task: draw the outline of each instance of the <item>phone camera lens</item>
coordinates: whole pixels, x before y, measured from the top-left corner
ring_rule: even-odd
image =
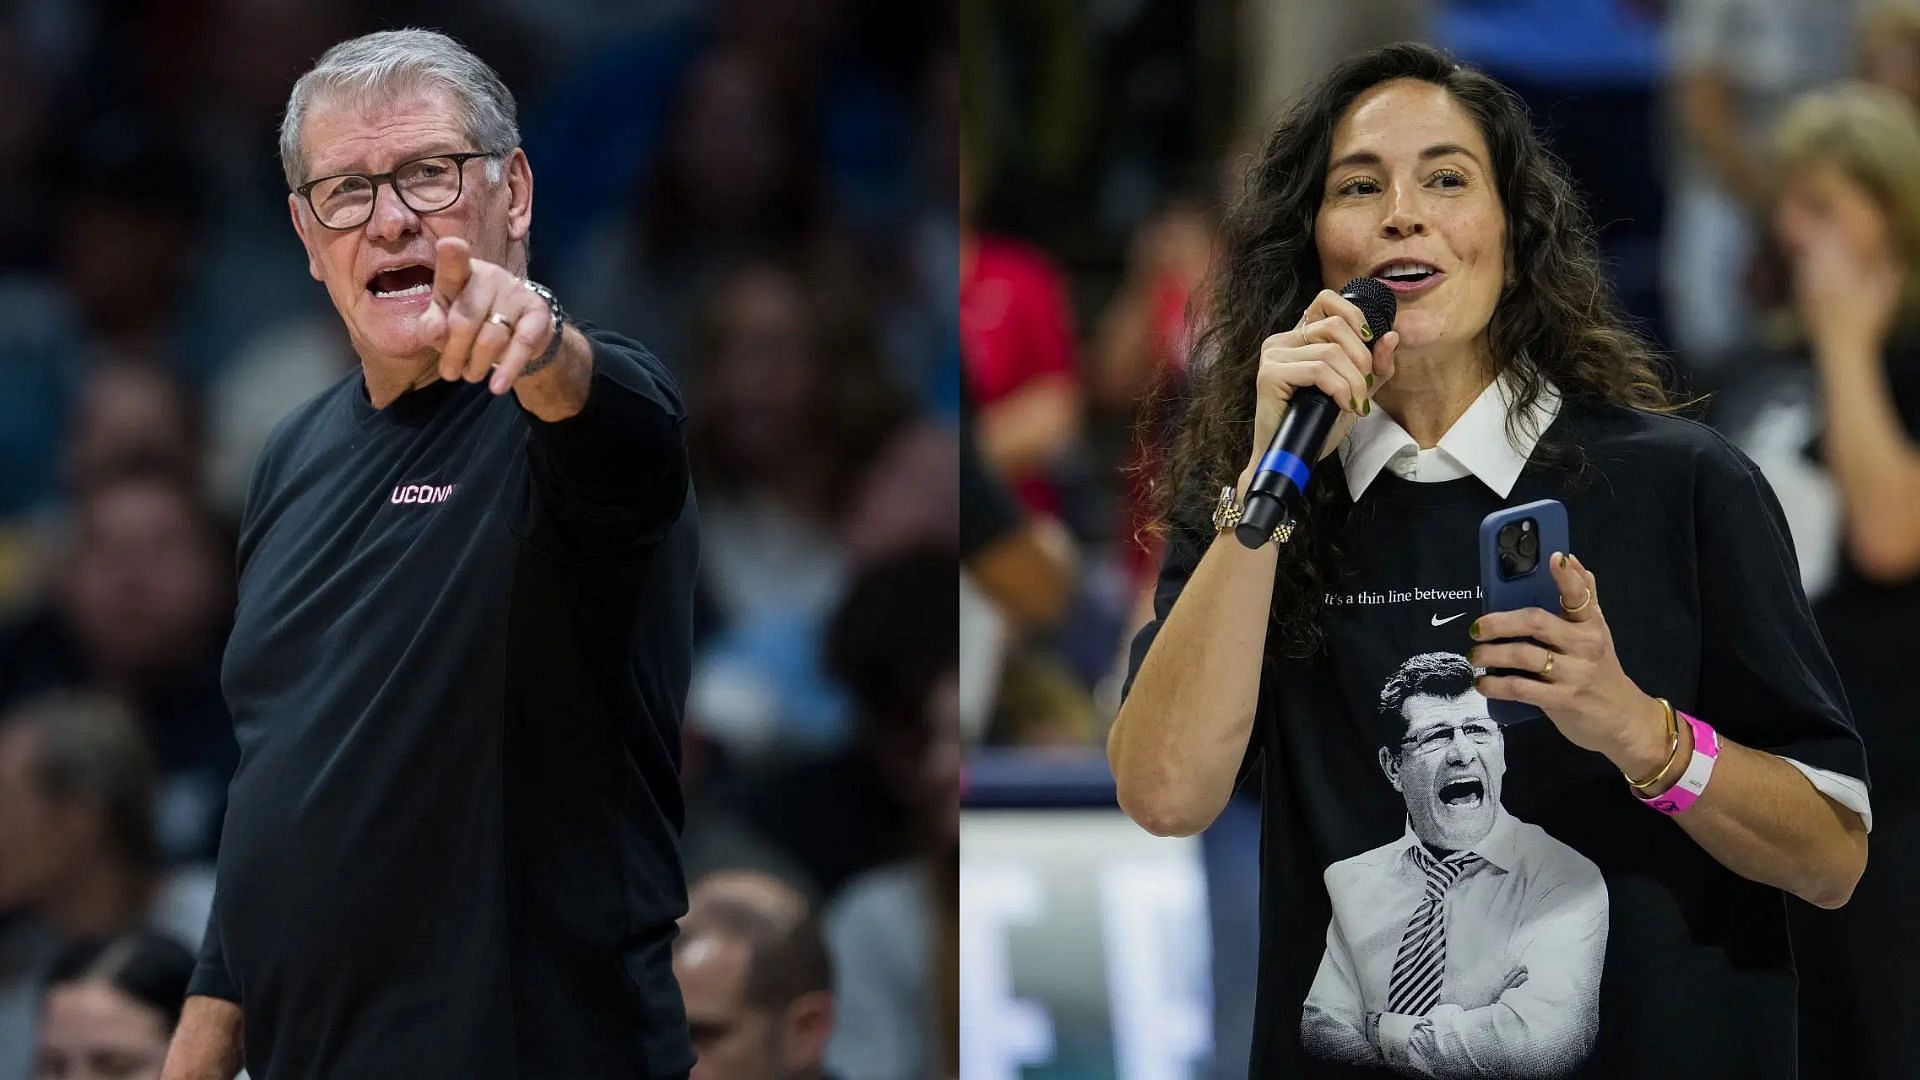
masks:
[[[1538,534],[1530,531],[1523,534],[1518,543],[1517,547],[1520,554],[1529,557],[1537,555],[1538,549]]]
[[[1514,554],[1502,552],[1499,557],[1499,563],[1502,574],[1510,577],[1516,576],[1518,572],[1519,560]]]

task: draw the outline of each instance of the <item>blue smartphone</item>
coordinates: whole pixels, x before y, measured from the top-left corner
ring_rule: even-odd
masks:
[[[1486,516],[1480,525],[1479,554],[1484,613],[1539,607],[1552,613],[1559,610],[1560,593],[1548,562],[1551,553],[1570,551],[1569,529],[1564,504],[1551,498],[1500,510]],[[1488,699],[1489,716],[1504,726],[1544,715],[1536,707],[1519,702]],[[1533,676],[1536,672],[1489,668],[1489,674]],[[1533,639],[1519,639],[1536,644]]]

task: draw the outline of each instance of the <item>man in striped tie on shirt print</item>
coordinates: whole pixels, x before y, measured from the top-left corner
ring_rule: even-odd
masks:
[[[1302,1011],[1302,1043],[1317,1056],[1352,1064],[1384,1065],[1412,1075],[1548,1076],[1573,1070],[1588,1056],[1598,1026],[1598,995],[1608,927],[1608,893],[1598,868],[1581,853],[1507,812],[1501,803],[1506,737],[1474,687],[1475,671],[1464,656],[1432,651],[1406,660],[1385,683],[1378,704],[1383,722],[1405,734],[1379,749],[1380,766],[1407,806],[1407,830],[1392,842],[1329,866],[1324,876],[1332,907],[1325,954]]]

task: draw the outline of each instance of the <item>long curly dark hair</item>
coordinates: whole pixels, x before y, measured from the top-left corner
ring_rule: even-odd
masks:
[[[1154,490],[1160,526],[1203,524],[1220,488],[1235,482],[1251,452],[1255,384],[1262,340],[1291,326],[1323,287],[1314,231],[1336,126],[1356,98],[1379,84],[1408,77],[1441,86],[1473,117],[1486,140],[1507,226],[1507,267],[1512,283],[1498,301],[1487,330],[1493,362],[1518,391],[1507,418],[1514,432],[1550,380],[1568,402],[1604,402],[1659,411],[1675,410],[1663,380],[1664,363],[1650,343],[1626,324],[1614,304],[1584,207],[1560,164],[1534,133],[1525,104],[1503,85],[1430,46],[1402,42],[1359,54],[1343,62],[1302,97],[1267,138],[1222,226],[1223,258],[1194,310],[1208,312],[1193,355],[1202,357],[1176,405],[1184,419]],[[1318,616],[1341,559],[1335,540],[1348,500],[1335,468],[1315,471],[1298,513],[1301,539],[1280,548],[1268,650],[1287,656],[1309,657],[1323,645]],[[1578,460],[1574,449],[1542,445],[1543,457],[1565,465]]]

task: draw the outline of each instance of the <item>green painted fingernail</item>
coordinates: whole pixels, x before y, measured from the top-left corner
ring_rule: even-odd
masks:
[[[1350,410],[1358,414],[1360,409],[1359,403],[1357,399],[1350,398]]]
[[[1373,333],[1364,321],[1360,328],[1360,335],[1364,341],[1371,341],[1373,337]]]
[[[1470,637],[1477,639],[1480,635],[1480,625],[1477,619],[1470,624],[1468,629]]]
[[[1365,399],[1361,404],[1360,416],[1366,416],[1370,414],[1371,403],[1370,399]]]
[[[1366,387],[1370,390],[1373,388],[1375,382],[1375,378],[1371,373],[1367,373],[1364,377]]]

